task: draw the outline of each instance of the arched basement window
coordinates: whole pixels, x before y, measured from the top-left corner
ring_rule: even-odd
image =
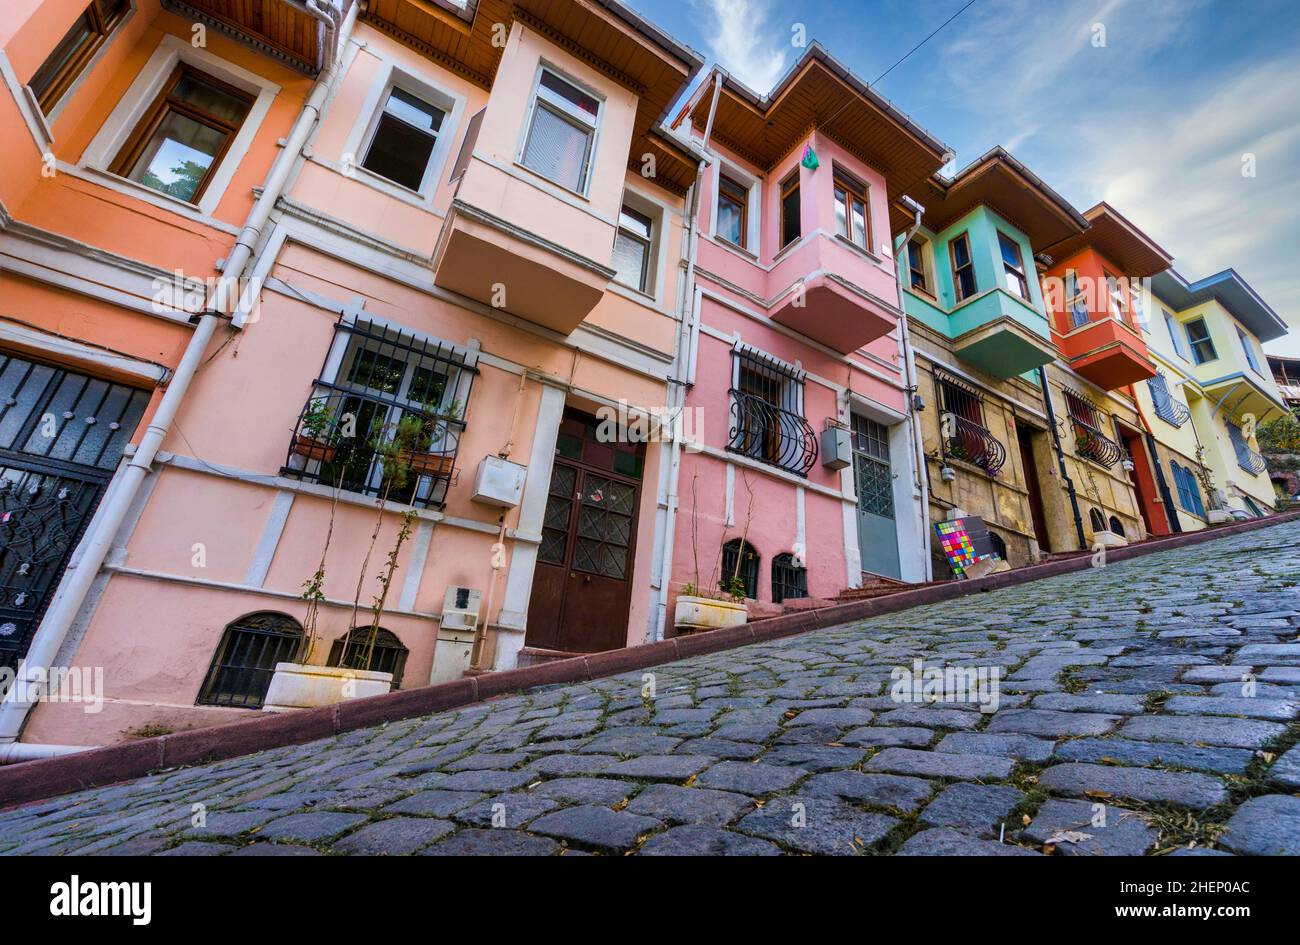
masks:
[[[730,591],[732,578],[738,575],[746,597],[752,599],[757,599],[757,588],[760,558],[753,546],[739,539],[734,539],[723,545],[720,587],[725,591]]]
[[[1112,515],[1109,520],[1110,531],[1121,537],[1125,537],[1125,532],[1122,523],[1116,516]]]
[[[263,611],[249,614],[227,625],[217,649],[197,701],[201,704],[257,709],[262,705],[277,663],[293,660],[303,636],[303,630],[298,621],[283,613]]]
[[[772,599],[774,603],[780,603],[786,599],[808,597],[807,570],[797,565],[792,553],[783,553],[773,558],[772,569]]]
[[[371,636],[369,627],[358,627],[333,642],[328,662],[328,666],[367,670],[393,674],[392,690],[399,688],[409,651],[392,632],[380,627],[375,635],[372,655],[367,668],[366,658]]]
[[[1107,524],[1103,515],[1098,509],[1093,508],[1088,512],[1093,532],[1106,530]]]
[[[1008,560],[1007,546],[1005,540],[999,535],[990,531],[989,536],[993,550],[1001,560],[1006,561]]]

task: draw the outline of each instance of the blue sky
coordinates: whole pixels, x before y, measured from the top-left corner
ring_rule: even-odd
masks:
[[[1290,0],[979,0],[876,85],[878,90],[954,151],[958,168],[1000,143],[1082,210],[1104,198],[1175,255],[1175,268],[1191,281],[1232,266],[1294,327],[1292,336],[1266,346],[1272,352],[1300,355],[1300,4]],[[873,81],[967,2],[961,0],[628,0],[635,9],[754,88],[765,93],[800,53],[791,40],[796,22],[864,80]],[[1242,175],[1246,154],[1253,155],[1255,177]]]

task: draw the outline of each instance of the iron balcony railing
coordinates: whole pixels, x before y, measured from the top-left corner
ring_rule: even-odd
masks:
[[[384,396],[356,391],[344,386],[318,380],[298,418],[281,475],[294,478],[416,506],[442,508],[449,485],[455,480],[457,451],[465,423],[462,419],[440,416]],[[403,440],[396,434],[402,421],[415,421],[416,434]]]
[[[991,476],[997,475],[1005,464],[1006,454],[1004,446],[984,427],[955,414],[950,414],[945,418],[950,424],[950,434],[946,440],[946,455],[980,466]]]
[[[736,453],[805,477],[815,463],[818,455],[818,444],[815,432],[801,415],[778,407],[755,395],[732,389],[730,393],[732,406],[728,451]]]
[[[1267,463],[1263,456],[1242,442],[1234,442],[1235,452],[1239,466],[1245,471],[1257,475],[1264,472],[1267,468]]]
[[[1088,459],[1108,468],[1113,467],[1124,455],[1124,451],[1119,445],[1095,428],[1076,418],[1072,418],[1075,436],[1075,451],[1078,456]]]
[[[1174,399],[1169,389],[1167,381],[1163,373],[1158,372],[1156,376],[1147,381],[1156,415],[1165,421],[1177,427],[1184,425],[1191,418],[1190,410],[1185,406]]]

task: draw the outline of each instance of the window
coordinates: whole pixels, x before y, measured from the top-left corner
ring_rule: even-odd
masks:
[[[990,531],[988,535],[994,554],[1003,561],[1009,560],[1007,546],[1005,541],[1001,536],[994,532]]]
[[[531,120],[522,156],[522,164],[543,177],[575,192],[583,192],[586,186],[600,102],[550,71],[542,69],[534,99]]]
[[[1082,394],[1067,389],[1063,391],[1069,418],[1075,434],[1075,451],[1079,457],[1091,460],[1108,468],[1113,467],[1121,458],[1123,452],[1120,446],[1102,432],[1102,414],[1100,408]]]
[[[1168,334],[1175,353],[1184,360],[1190,360],[1191,356],[1187,346],[1187,340],[1179,329],[1179,324],[1173,314],[1167,310],[1162,309],[1162,313]]]
[[[303,629],[297,621],[282,613],[264,611],[247,615],[226,626],[196,703],[256,709],[262,706],[277,663],[295,661],[303,636]]]
[[[251,95],[185,65],[181,65],[174,71],[161,92],[129,137],[110,168],[112,172],[154,190],[196,204],[246,116],[254,99]]]
[[[1003,233],[998,231],[998,241],[1003,264],[1005,285],[1008,291],[1027,302],[1031,301],[1029,286],[1027,281],[1020,247],[1018,243]]]
[[[803,416],[803,375],[784,363],[753,350],[737,348],[733,365],[732,412],[728,450],[801,476],[805,476],[815,461],[818,450],[817,437]]]
[[[1105,271],[1104,276],[1107,289],[1109,314],[1117,321],[1126,322],[1125,314],[1127,307],[1123,285],[1120,279]]]
[[[997,475],[1005,462],[1005,448],[983,425],[982,399],[974,389],[955,379],[935,373],[935,380],[941,412],[940,420],[944,455],[971,463],[983,469],[990,475]]]
[[[1071,269],[1066,272],[1064,284],[1066,307],[1070,320],[1070,329],[1077,328],[1087,325],[1090,320],[1087,300],[1085,295],[1080,289],[1076,270]]]
[[[377,628],[372,640],[371,627],[357,627],[332,643],[327,665],[333,667],[339,667],[393,674],[391,689],[399,689],[408,654],[408,650],[393,633],[381,627]]]
[[[621,283],[643,292],[649,292],[649,273],[651,250],[652,220],[647,216],[624,204],[621,211],[614,247],[613,266],[616,271],[615,279]]]
[[[929,284],[928,272],[925,257],[925,245],[921,240],[914,238],[908,242],[907,251],[907,259],[910,279],[910,283],[913,289],[932,295]]]
[[[976,294],[977,286],[975,270],[968,235],[963,233],[953,239],[950,244],[950,250],[956,301],[960,302]]]
[[[1242,349],[1249,367],[1256,373],[1262,376],[1262,372],[1249,336],[1238,326],[1234,326],[1236,330]]]
[[[733,581],[738,581],[740,591],[749,599],[757,599],[758,594],[757,589],[759,563],[759,557],[753,546],[740,539],[734,539],[723,545],[720,584],[721,590],[731,593]]]
[[[1184,510],[1205,518],[1205,509],[1200,493],[1197,477],[1191,468],[1180,466],[1175,460],[1170,460],[1178,503]]]
[[[1168,385],[1167,378],[1158,369],[1156,375],[1147,381],[1155,412],[1160,418],[1175,426],[1180,427],[1190,419],[1190,411],[1184,406],[1175,400]]]
[[[86,67],[90,60],[116,28],[121,24],[130,8],[129,0],[94,0],[84,11],[37,70],[28,83],[43,113],[48,115]]]
[[[1112,515],[1109,518],[1109,530],[1113,533],[1121,537],[1125,537],[1125,532],[1122,523],[1116,516]]]
[[[390,90],[361,166],[366,169],[413,191],[420,191],[445,113],[400,88],[395,87]]]
[[[1184,324],[1195,362],[1199,365],[1217,359],[1217,353],[1203,317],[1199,317]]]
[[[441,508],[455,473],[455,462],[476,367],[467,362],[467,355],[451,346],[366,320],[336,322],[336,344],[297,420],[282,475],[413,505]]]
[[[485,110],[484,108],[475,113],[468,122],[465,133],[448,179],[450,182],[458,180],[467,169],[477,140]]]
[[[1094,532],[1106,531],[1106,524],[1107,524],[1103,515],[1098,509],[1094,508],[1089,510],[1089,518],[1091,527]]]
[[[801,235],[799,173],[798,168],[782,182],[780,196],[780,222],[781,244],[782,248],[799,239]]]
[[[868,238],[870,233],[867,188],[847,176],[837,172],[834,179],[834,196],[837,233],[864,249],[870,249]]]
[[[808,597],[807,573],[806,569],[797,565],[791,553],[783,553],[774,557],[772,565],[772,599],[774,603],[780,603],[787,599]]]
[[[719,176],[718,218],[716,232],[718,236],[742,248],[746,247],[748,190],[727,176]]]
[[[1250,447],[1242,428],[1231,421],[1225,420],[1225,424],[1240,468],[1249,473],[1257,475],[1265,471],[1267,467],[1265,461],[1261,455]]]

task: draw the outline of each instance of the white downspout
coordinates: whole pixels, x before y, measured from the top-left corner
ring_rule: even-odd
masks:
[[[931,536],[930,532],[928,478],[920,423],[916,415],[914,396],[917,388],[914,353],[910,343],[903,282],[903,267],[899,266],[895,251],[895,266],[899,308],[901,313],[900,324],[900,343],[903,352],[908,401],[907,406],[907,420],[912,430],[916,480],[921,493],[920,515],[923,561],[922,573],[924,581],[930,581],[932,577]],[[924,208],[909,197],[904,196],[901,202],[914,213],[914,222],[905,234],[902,244],[904,254],[908,244],[920,227]]]
[[[161,401],[129,463],[123,468],[117,488],[110,491],[83,546],[84,550],[76,567],[66,573],[57,595],[41,623],[22,665],[25,675],[35,668],[46,668],[54,660],[80,610],[131,505],[168,432],[209,345],[232,300],[239,298],[239,284],[259,237],[283,189],[298,154],[319,117],[321,106],[333,77],[332,72],[322,71],[280,152],[224,266],[221,277],[206,299],[203,313]],[[17,741],[33,702],[17,698],[19,691],[39,697],[43,689],[38,672],[35,679],[27,675],[22,686],[16,683],[0,707],[0,744]],[[345,42],[357,18],[359,3],[353,3],[340,28],[337,11],[332,16],[323,12],[314,0],[309,0],[308,7],[327,27],[323,58],[333,70],[338,61],[333,48]]]
[[[668,602],[674,553],[675,533],[678,504],[686,387],[693,378],[692,337],[699,316],[695,288],[695,272],[698,244],[700,198],[707,159],[700,159],[690,196],[687,265],[684,278],[682,319],[679,330],[674,368],[677,380],[673,395],[672,414],[676,426],[671,445],[667,495],[665,500],[666,518],[660,565],[660,582],[656,600],[656,616],[652,642],[663,640],[665,635]],[[721,73],[715,72],[712,100],[700,150],[707,151],[722,81]]]

